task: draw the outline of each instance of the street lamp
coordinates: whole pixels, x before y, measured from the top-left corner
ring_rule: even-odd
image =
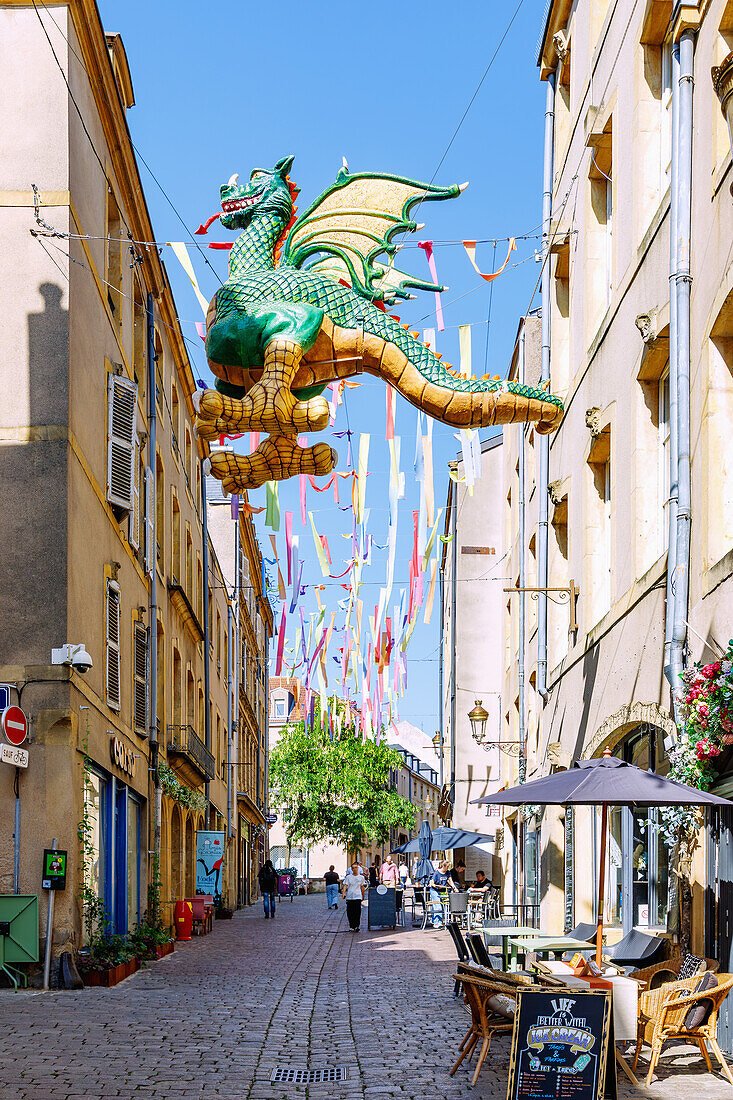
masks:
[[[733,51],[723,60],[720,66],[715,66],[710,70],[714,89],[720,101],[722,112],[727,122],[731,147],[733,152]]]
[[[479,744],[483,744],[485,738],[486,724],[489,716],[487,711],[483,708],[481,700],[475,700],[475,705],[468,715],[470,721],[473,739]]]

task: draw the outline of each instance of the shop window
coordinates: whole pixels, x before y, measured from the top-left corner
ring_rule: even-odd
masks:
[[[670,891],[669,868],[669,851],[663,841],[659,827],[659,810],[655,808],[634,809],[617,807],[609,810],[609,859],[606,888],[606,921],[622,927],[624,934],[634,927],[663,928],[666,924]],[[614,750],[614,754],[642,769],[666,775],[670,769],[664,749],[664,731],[652,725],[644,724],[633,729]]]
[[[128,792],[127,803],[127,930],[133,929],[140,920],[141,914],[140,894],[141,862],[141,806],[139,801]]]
[[[195,870],[194,831],[192,817],[188,816],[186,821],[185,832],[185,875],[186,897],[190,897],[194,894],[195,882]]]
[[[87,775],[84,790],[84,803],[87,826],[86,837],[86,861],[84,871],[85,885],[104,901],[106,896],[107,868],[106,863],[107,828],[107,810],[108,784],[102,776],[93,771]]]
[[[148,633],[145,624],[141,622],[135,622],[133,630],[133,727],[136,732],[144,736],[147,732],[148,714]]]
[[[610,608],[612,599],[612,499],[610,427],[606,426],[594,439],[588,459],[588,481],[586,521],[587,552],[586,557],[588,574],[585,590],[589,595],[591,623],[597,623]]]
[[[106,586],[106,605],[105,609],[106,629],[106,660],[105,664],[106,700],[108,706],[112,709],[119,711],[121,706],[120,691],[121,678],[120,665],[120,586],[114,581],[108,578]]]

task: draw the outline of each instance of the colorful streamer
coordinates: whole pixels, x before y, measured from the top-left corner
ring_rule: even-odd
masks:
[[[439,282],[437,273],[437,269],[433,252],[433,245],[432,241],[418,242],[418,247],[424,250],[433,282],[437,285]],[[436,290],[435,295],[437,327],[439,331],[444,331],[445,327],[443,317],[441,297],[440,292]]]
[[[492,273],[483,273],[479,268],[476,262],[475,256],[476,248],[476,241],[466,240],[462,242],[468,258],[477,274],[487,282],[491,282],[503,272],[507,266],[512,252],[516,250],[516,238],[510,238],[508,244],[508,249],[506,258],[502,266],[496,271]]]

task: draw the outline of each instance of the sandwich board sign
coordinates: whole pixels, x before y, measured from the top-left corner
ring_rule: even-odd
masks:
[[[616,1100],[615,1050],[611,993],[608,989],[580,993],[570,989],[534,991],[518,990],[511,1051],[507,1100]]]

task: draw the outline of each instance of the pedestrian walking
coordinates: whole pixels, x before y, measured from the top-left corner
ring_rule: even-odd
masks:
[[[400,881],[403,887],[408,884],[408,880],[410,879],[409,870],[406,862],[403,857],[400,862],[399,869],[398,867]]]
[[[324,876],[324,882],[326,887],[327,905],[327,909],[338,909],[337,899],[338,897],[340,877],[336,871],[335,873],[334,865],[330,865],[329,869]]]
[[[380,875],[380,880],[382,884],[392,887],[396,887],[399,880],[399,876],[398,869],[392,858],[391,854],[388,854],[381,866]]]
[[[276,898],[278,886],[278,877],[271,860],[268,859],[261,868],[258,874],[259,887],[263,897],[265,919],[275,918],[275,912]]]
[[[368,874],[369,884],[369,888],[376,888],[379,882],[378,875],[378,860],[374,860],[370,865]]]
[[[342,886],[342,895],[346,902],[347,916],[351,932],[360,932],[361,911],[366,881],[363,875],[359,874],[359,864],[355,861],[352,865],[349,873],[344,878]]]

